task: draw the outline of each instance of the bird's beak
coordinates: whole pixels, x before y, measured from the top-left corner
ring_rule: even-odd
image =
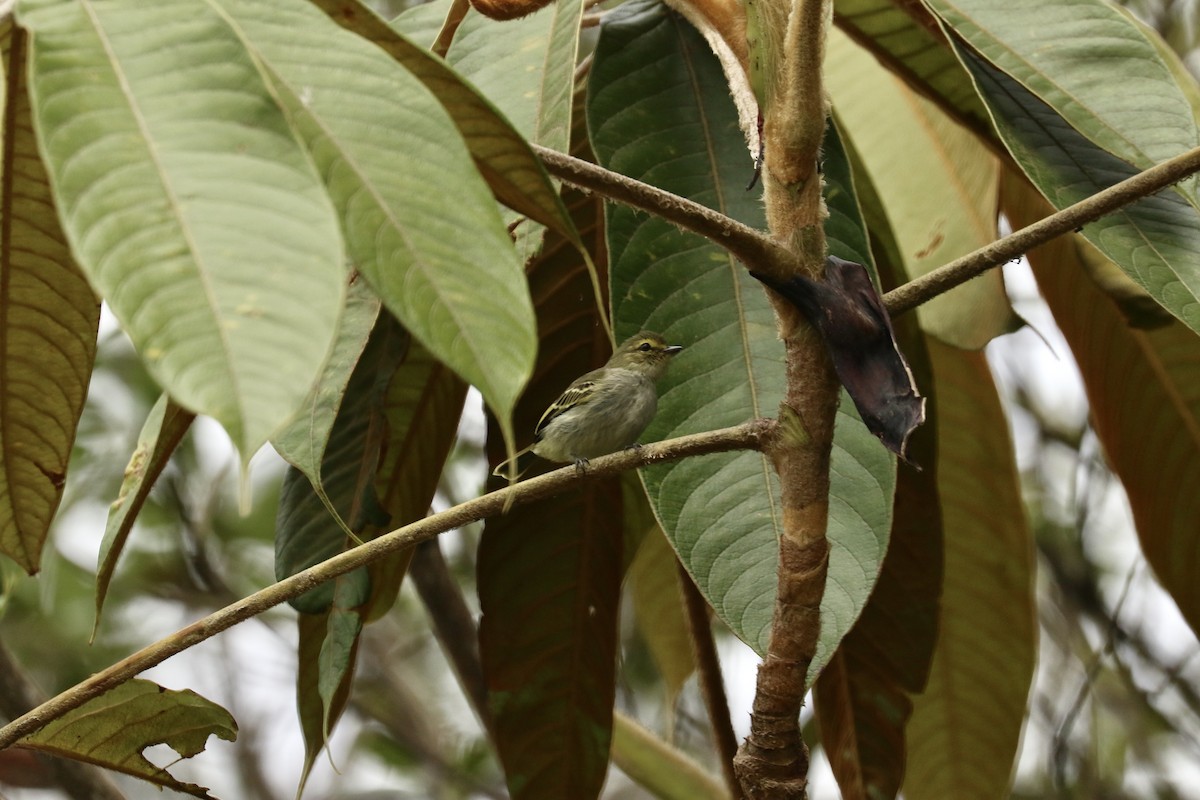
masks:
[[[664,349],[664,352],[669,355],[673,355],[681,351],[684,347],[677,345],[672,345],[674,346],[669,346]]]

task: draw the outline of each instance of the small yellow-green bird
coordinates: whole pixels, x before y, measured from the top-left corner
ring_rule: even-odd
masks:
[[[679,345],[671,345],[659,334],[644,330],[622,343],[605,365],[576,379],[543,414],[534,431],[535,441],[493,471],[494,475],[503,476],[512,461],[529,452],[556,463],[574,463],[579,470],[585,468],[589,459],[614,452],[633,445],[654,417],[657,409],[657,392],[655,383],[664,373],[672,357],[683,349]]]

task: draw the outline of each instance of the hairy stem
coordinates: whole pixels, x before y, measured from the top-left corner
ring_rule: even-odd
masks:
[[[772,420],[758,419],[738,426],[664,441],[594,459],[582,477],[574,467],[566,467],[482,496],[397,529],[274,584],[213,613],[110,666],[0,728],[0,751],[95,697],[179,653],[235,625],[299,595],[324,582],[390,554],[466,524],[501,513],[507,503],[521,505],[561,492],[581,480],[598,478],[653,463],[660,463],[697,455],[747,449],[767,449],[777,427]]]
[[[778,582],[767,653],[757,673],[750,732],[734,760],[734,768],[745,795],[752,800],[800,800],[807,797],[808,752],[799,728],[799,715],[805,693],[807,673],[815,655],[820,629],[820,602],[827,578],[829,546],[826,534],[829,504],[830,458],[840,386],[821,339],[791,303],[768,292],[786,352],[786,388],[780,409],[782,433],[769,453],[780,482],[783,525],[779,542]],[[763,106],[764,163],[763,176],[765,211],[770,234],[793,255],[793,264],[784,270],[768,267],[771,277],[784,280],[801,273],[818,280],[823,273],[827,250],[824,229],[826,213],[817,163],[827,112],[821,69],[832,0],[763,0],[763,9],[787,10],[787,28],[780,52],[771,53],[771,39],[759,42],[757,57],[779,73],[766,79],[768,97]]]

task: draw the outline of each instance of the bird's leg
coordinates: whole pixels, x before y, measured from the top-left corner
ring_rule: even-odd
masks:
[[[590,462],[586,457],[576,455],[572,454],[572,458],[577,474],[582,475],[586,472]]]

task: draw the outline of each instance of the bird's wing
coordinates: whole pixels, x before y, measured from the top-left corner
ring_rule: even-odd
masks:
[[[536,439],[540,439],[545,428],[556,418],[569,409],[589,402],[595,395],[597,370],[583,375],[571,384],[554,403],[549,406],[540,419],[535,428],[534,434]]]

